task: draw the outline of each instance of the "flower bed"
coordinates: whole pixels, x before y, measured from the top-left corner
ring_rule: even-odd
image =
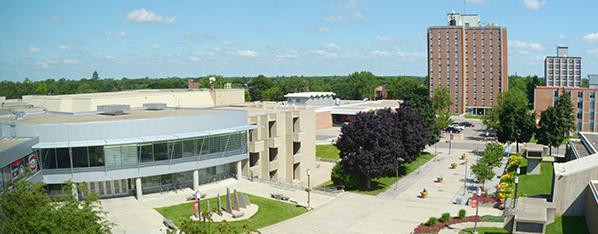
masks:
[[[493,204],[497,202],[498,200],[496,196],[497,195],[491,194],[483,194],[477,198],[478,202],[478,204],[489,204],[489,203]],[[476,199],[476,196],[474,195],[473,194],[470,198],[471,200]]]
[[[416,234],[435,233],[439,232],[440,230],[451,225],[459,223],[480,221],[480,217],[478,216],[469,216],[463,218],[453,217],[449,220],[446,222],[438,222],[436,225],[428,226],[424,223],[421,223],[418,227],[414,229],[414,233]]]

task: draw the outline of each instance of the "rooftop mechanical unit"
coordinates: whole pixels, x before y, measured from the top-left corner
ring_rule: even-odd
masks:
[[[130,105],[118,104],[111,104],[109,105],[99,105],[97,106],[97,110],[100,114],[109,115],[122,115],[129,111],[130,111]]]
[[[148,110],[152,110],[156,111],[165,109],[167,106],[167,104],[165,103],[144,103],[143,105],[143,109]]]

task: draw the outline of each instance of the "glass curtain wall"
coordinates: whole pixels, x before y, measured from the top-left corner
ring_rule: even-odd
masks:
[[[110,169],[138,167],[140,163],[147,163],[170,160],[184,160],[184,158],[199,156],[198,160],[203,160],[245,153],[247,152],[247,131],[240,131],[238,132],[228,133],[194,138],[146,143],[119,145],[96,146],[82,147],[41,149],[39,152],[42,160],[42,165],[44,169],[65,169],[69,168],[104,167]]]

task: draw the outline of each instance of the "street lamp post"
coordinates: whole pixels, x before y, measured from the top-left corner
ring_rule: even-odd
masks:
[[[396,160],[398,160],[397,169],[396,167],[396,172],[397,182],[395,184],[395,190],[398,190],[398,184],[399,172],[399,168],[401,164],[405,161],[403,158],[400,157]]]
[[[311,173],[310,169],[307,169],[306,172],[308,180],[308,183],[306,191],[307,191],[308,197],[307,203],[308,207],[309,210],[310,208],[310,196],[311,190],[310,179]]]
[[[513,203],[513,208],[515,208],[517,201],[518,182],[518,176],[520,173],[520,168],[517,168],[517,173],[514,179],[515,187]]]
[[[464,183],[464,190],[463,195],[465,195],[467,190],[466,184],[467,180],[467,164],[468,160],[466,157],[465,162],[465,168]]]
[[[474,229],[473,233],[477,233],[477,225],[479,206],[479,198],[481,195],[481,190],[478,186],[476,193],[476,213],[475,217],[476,217],[474,225]]]

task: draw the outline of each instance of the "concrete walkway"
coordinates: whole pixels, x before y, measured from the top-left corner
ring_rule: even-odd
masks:
[[[400,180],[398,191],[388,191],[378,196],[371,196],[347,192],[339,196],[334,200],[298,217],[262,229],[261,233],[410,233],[421,223],[426,221],[430,217],[439,217],[442,213],[448,212],[455,216],[460,209],[465,209],[469,215],[476,211],[466,205],[452,204],[452,200],[458,191],[463,187],[464,168],[461,164],[457,169],[449,169],[450,164],[454,162],[459,163],[458,155],[465,153],[470,154],[469,150],[465,151],[453,150],[452,154],[441,152],[438,156],[438,160],[432,160],[425,164],[420,173],[416,171]],[[500,215],[500,211],[492,208],[480,207],[479,215]],[[429,192],[429,196],[424,199],[418,197],[419,193],[424,187]],[[433,182],[439,174],[445,178],[443,183]]]

